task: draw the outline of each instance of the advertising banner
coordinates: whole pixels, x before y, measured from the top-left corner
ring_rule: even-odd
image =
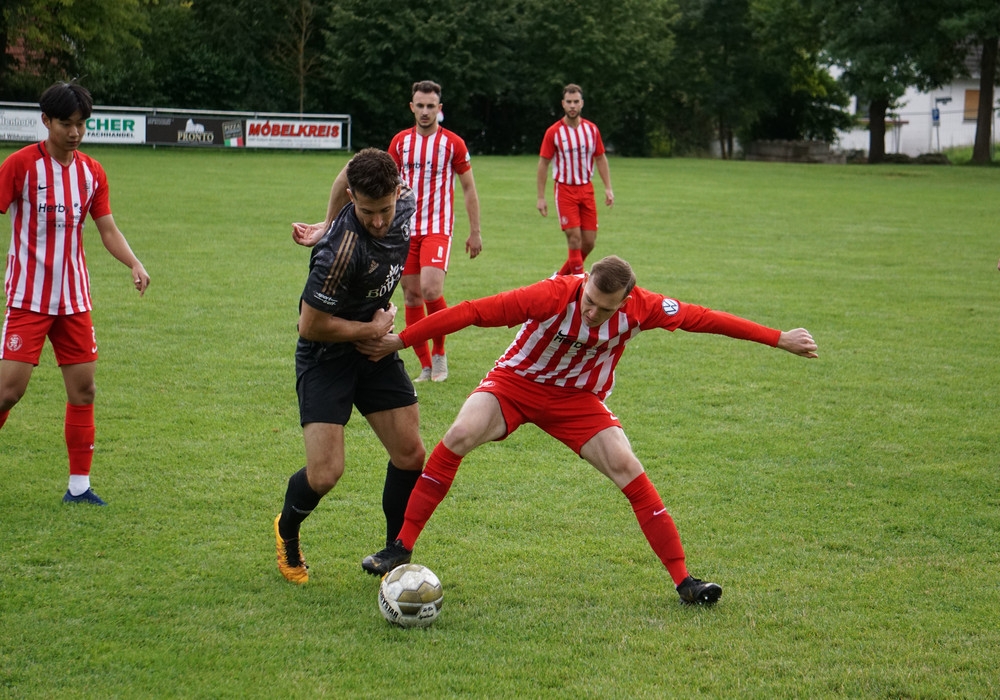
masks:
[[[153,144],[186,146],[193,147],[243,147],[244,141],[243,120],[238,118],[224,119],[219,118],[151,115],[146,117],[146,143]]]
[[[145,116],[141,114],[109,112],[93,112],[85,124],[84,148],[91,143],[143,144],[145,140]],[[28,143],[45,140],[48,135],[39,110],[14,109],[0,107],[0,141],[18,141]]]
[[[86,133],[83,144],[104,143],[142,145],[145,141],[146,119],[144,114],[109,112],[98,112],[94,111],[86,123]]]
[[[258,148],[305,149],[343,149],[343,139],[344,123],[340,121],[313,121],[271,118],[272,119],[250,119],[246,121],[247,129],[246,146]]]
[[[47,131],[41,120],[41,115],[38,109],[31,110],[14,108],[0,107],[0,141],[12,141],[29,143],[44,140],[47,136]]]

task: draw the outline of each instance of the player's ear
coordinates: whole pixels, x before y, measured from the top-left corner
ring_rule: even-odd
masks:
[[[346,193],[349,198],[350,202],[356,204],[352,191],[350,188],[346,188]]]

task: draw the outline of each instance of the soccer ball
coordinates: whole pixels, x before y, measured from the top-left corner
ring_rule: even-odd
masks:
[[[379,608],[383,616],[391,623],[405,628],[429,626],[439,615],[443,599],[443,591],[440,581],[432,571],[424,566],[410,563],[398,566],[383,577],[379,590],[378,599]]]

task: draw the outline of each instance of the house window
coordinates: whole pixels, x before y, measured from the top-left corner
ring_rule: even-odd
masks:
[[[966,89],[965,93],[964,110],[963,120],[967,121],[977,121],[979,104],[979,90]]]

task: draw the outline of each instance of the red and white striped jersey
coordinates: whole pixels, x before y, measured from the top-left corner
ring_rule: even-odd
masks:
[[[593,176],[594,158],[605,153],[605,149],[599,130],[594,123],[581,118],[578,126],[574,128],[566,124],[565,120],[561,119],[546,130],[540,150],[540,156],[551,161],[553,179],[557,183],[572,185],[584,185],[590,182]]]
[[[496,363],[495,368],[505,368],[537,383],[589,390],[603,400],[610,394],[614,384],[614,370],[628,342],[640,332],[656,328],[718,334],[776,346],[781,332],[730,314],[683,302],[638,287],[634,288],[625,304],[599,327],[589,328],[584,324],[580,305],[587,277],[578,275],[554,277],[535,284],[481,299],[466,301],[428,316],[401,332],[400,336],[406,347],[438,335],[448,335],[470,325],[489,327],[522,325],[515,339]]]
[[[431,136],[421,136],[414,127],[400,132],[391,141],[389,152],[399,168],[402,180],[414,191],[417,199],[417,208],[411,228],[411,235],[418,236],[433,234],[452,235],[454,220],[454,177],[471,169],[470,155],[464,141],[457,134],[439,126]]]
[[[12,233],[5,274],[6,306],[51,315],[68,315],[91,310],[90,286],[83,245],[84,222],[88,213],[95,219],[111,214],[106,176],[100,163],[85,154],[76,151],[71,165],[64,166],[48,155],[44,142],[28,146],[10,155],[0,166],[0,214],[10,210]]]

